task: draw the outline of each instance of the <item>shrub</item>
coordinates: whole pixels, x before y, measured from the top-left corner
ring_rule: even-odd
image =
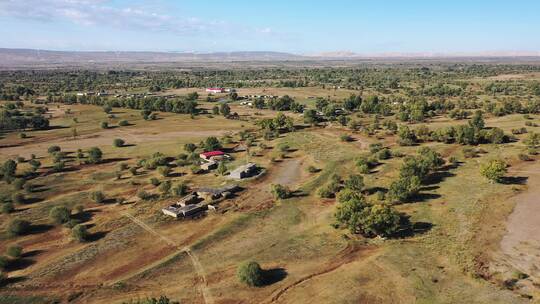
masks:
[[[27,134],[25,133],[20,133],[19,136],[22,140],[23,139],[27,138]]]
[[[13,203],[9,202],[5,202],[7,203],[2,204],[2,206],[1,210],[3,214],[7,214],[12,213],[15,209]]]
[[[474,148],[463,148],[462,152],[465,159],[466,158],[473,158],[477,157],[478,153]]]
[[[169,181],[167,180],[160,184],[159,189],[163,194],[166,194],[170,192],[171,186],[171,181]]]
[[[173,194],[177,196],[183,196],[187,194],[188,192],[188,188],[186,184],[182,182],[182,183],[177,184],[172,190]]]
[[[102,122],[101,121],[100,127],[103,129],[108,129],[109,127],[109,126],[108,122],[104,122],[106,121]]]
[[[274,184],[272,185],[271,186],[271,191],[275,199],[286,199],[292,196],[292,192],[288,187],[278,184]]]
[[[17,219],[13,219],[8,223],[7,228],[8,233],[12,235],[22,235],[28,232],[30,228],[30,222],[29,222],[25,220]]]
[[[21,178],[17,178],[12,182],[14,183],[12,183],[15,189],[17,190],[21,190],[23,187],[26,181],[25,179]]]
[[[390,159],[392,156],[391,150],[387,148],[383,148],[378,152],[377,156],[379,160],[383,160]]]
[[[159,181],[160,180],[154,177],[153,177],[151,178],[150,179],[150,183],[154,186],[156,187],[160,185],[162,183]]]
[[[226,166],[224,161],[220,161],[217,169],[217,173],[221,175],[225,175],[226,174],[228,170],[227,166]]]
[[[88,241],[89,234],[85,225],[81,224],[78,224],[73,227],[71,232],[74,239],[80,242],[85,242],[87,239]]]
[[[50,146],[47,151],[48,151],[49,154],[53,154],[54,153],[62,151],[60,150],[62,149],[58,146],[54,145],[55,146]]]
[[[346,189],[347,188],[350,189],[356,192],[361,192],[364,186],[364,181],[362,176],[360,175],[354,174],[356,175],[352,175],[346,180],[344,185]]]
[[[23,204],[25,200],[25,198],[23,194],[18,192],[16,193],[14,193],[11,197],[11,201],[15,204]]]
[[[88,154],[88,162],[94,164],[101,162],[103,154],[101,150],[100,149],[96,147],[93,147],[89,149]]]
[[[168,298],[165,296],[161,296],[158,298],[148,298],[142,299],[132,300],[128,302],[124,302],[121,304],[180,304],[180,302],[173,301]]]
[[[113,146],[116,147],[120,147],[124,146],[125,142],[123,139],[117,138],[113,140]]]
[[[11,246],[7,248],[6,253],[6,254],[12,258],[17,259],[21,257],[23,250],[21,246]]]
[[[119,126],[128,126],[129,124],[130,123],[126,120],[122,120],[119,122]]]
[[[136,176],[137,174],[137,168],[135,167],[131,167],[130,166],[129,171],[133,176]]]
[[[60,225],[61,224],[67,223],[71,218],[71,212],[67,207],[63,206],[56,206],[51,209],[49,213],[49,217],[52,223]]]
[[[404,176],[393,182],[392,183],[389,188],[388,195],[389,199],[393,202],[404,202],[409,200],[413,197],[419,192],[421,184],[421,179],[417,176]]]
[[[481,174],[492,182],[500,182],[507,171],[507,167],[506,163],[501,160],[492,160],[488,162],[480,165],[480,172]]]
[[[522,161],[529,161],[533,160],[529,157],[529,155],[523,153],[519,153],[518,156],[518,158]]]
[[[162,166],[158,167],[158,172],[164,177],[170,176],[169,175],[171,171],[170,167],[166,166]]]
[[[150,194],[142,189],[140,189],[137,193],[137,195],[140,199],[145,200],[147,200],[151,198],[152,197],[151,194]]]
[[[91,199],[96,203],[101,203],[105,200],[105,196],[103,192],[99,191],[95,191],[91,193]]]
[[[239,281],[249,286],[262,286],[264,283],[264,272],[258,263],[253,261],[243,263],[238,267],[237,272],[237,276]]]
[[[340,140],[343,142],[350,142],[354,139],[351,136],[347,134],[344,134],[340,136]]]
[[[369,145],[369,149],[371,154],[375,154],[381,150],[382,148],[382,144],[380,143],[374,143]]]

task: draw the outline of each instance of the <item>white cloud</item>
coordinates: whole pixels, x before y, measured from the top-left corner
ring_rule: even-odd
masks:
[[[0,0],[0,15],[44,22],[68,21],[80,25],[87,26],[110,27],[121,29],[137,31],[145,31],[166,32],[178,35],[195,35],[204,33],[206,35],[232,35],[236,33],[242,33],[247,35],[272,34],[271,28],[255,29],[219,21],[204,21],[197,18],[182,18],[149,10],[143,7],[124,6],[120,7],[111,5],[111,1],[105,0]]]

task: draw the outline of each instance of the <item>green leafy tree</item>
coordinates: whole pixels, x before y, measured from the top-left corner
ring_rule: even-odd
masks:
[[[355,175],[351,175],[346,181],[345,179],[345,188],[347,188],[357,192],[361,192],[364,186],[364,180],[362,176],[357,174],[353,174]]]
[[[67,207],[63,206],[55,206],[50,210],[49,215],[50,220],[55,224],[63,224],[68,222],[71,218],[71,212]]]
[[[30,228],[31,225],[29,221],[18,219],[13,219],[8,223],[7,228],[8,233],[12,235],[22,235],[28,232]]]
[[[480,169],[481,174],[492,182],[501,182],[503,178],[507,171],[507,164],[501,160],[492,160],[488,162],[481,164]]]
[[[88,240],[89,236],[89,234],[85,225],[83,224],[76,224],[72,229],[72,237],[76,240],[80,242],[84,242]]]
[[[125,142],[123,139],[117,138],[113,140],[113,146],[116,147],[120,147],[124,146]]]
[[[370,236],[382,236],[387,237],[397,232],[400,226],[400,215],[396,210],[389,206],[381,204],[376,204],[362,210],[359,221],[363,234]]]
[[[14,246],[9,246],[6,251],[6,254],[12,258],[17,259],[21,257],[22,256],[23,248],[20,246],[16,246],[16,245]]]
[[[223,175],[225,175],[227,173],[228,169],[225,163],[226,162],[221,161],[218,166],[217,169],[218,174]]]
[[[88,162],[94,164],[100,163],[102,160],[103,153],[102,152],[98,147],[93,147],[88,150]]]
[[[249,286],[253,286],[255,287],[264,285],[264,272],[258,263],[253,261],[249,261],[241,264],[237,270],[237,276],[239,281]]]
[[[222,146],[219,140],[215,137],[211,136],[211,137],[206,138],[204,142],[204,150],[207,151],[213,151],[218,150],[222,148]]]

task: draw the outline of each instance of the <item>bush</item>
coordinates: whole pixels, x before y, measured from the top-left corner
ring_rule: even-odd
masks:
[[[274,184],[272,185],[271,186],[271,191],[275,199],[286,199],[292,196],[292,192],[288,187],[278,184]]]
[[[48,151],[49,154],[53,154],[54,153],[62,151],[60,150],[62,149],[58,146],[54,145],[55,146],[50,146],[47,151]]]
[[[352,190],[356,192],[361,192],[364,186],[364,181],[362,176],[361,175],[353,174],[355,175],[351,175],[345,182],[345,188],[347,188]]]
[[[473,158],[477,157],[478,153],[475,149],[471,148],[463,148],[462,152],[465,159],[466,158]]]
[[[390,159],[392,156],[391,150],[387,148],[382,148],[377,154],[377,156],[379,160],[383,160]]]
[[[17,259],[21,257],[22,255],[23,250],[21,246],[11,246],[7,248],[6,253],[6,254],[12,258]]]
[[[158,167],[158,172],[164,177],[170,176],[169,175],[171,171],[170,167],[166,166],[162,166]]]
[[[320,170],[318,169],[317,168],[313,166],[309,166],[307,169],[308,172],[311,173],[316,173]]]
[[[523,153],[519,153],[518,156],[518,158],[522,161],[529,161],[533,160],[529,157],[529,155]]]
[[[343,142],[350,142],[354,139],[351,136],[347,134],[344,134],[340,136],[340,140]]]
[[[101,121],[100,127],[103,129],[108,129],[109,127],[109,126],[108,122],[104,122],[106,121],[102,122]]]
[[[182,196],[187,195],[188,191],[188,188],[186,184],[182,182],[182,183],[177,184],[172,190],[173,194],[177,196]]]
[[[94,164],[101,162],[103,154],[101,150],[100,149],[96,147],[93,147],[89,149],[88,154],[88,162]]]
[[[129,122],[126,120],[122,120],[119,122],[119,126],[129,126]]]
[[[154,177],[153,177],[151,178],[150,179],[150,183],[154,186],[156,187],[160,185],[162,183],[159,181],[160,180]]]
[[[253,261],[249,261],[251,262],[246,262],[240,265],[237,270],[237,276],[239,281],[249,286],[262,286],[264,283],[264,272],[258,263]]]
[[[101,203],[105,200],[105,196],[103,192],[99,191],[95,191],[91,193],[91,199],[96,203]]]
[[[29,222],[25,220],[17,219],[13,219],[8,223],[7,228],[8,233],[12,235],[22,235],[28,232],[30,228],[30,222]]]
[[[492,160],[486,163],[485,163],[480,166],[480,172],[481,174],[492,182],[501,182],[504,176],[507,171],[507,164],[501,160]]]
[[[150,194],[142,189],[141,189],[137,192],[137,196],[142,200],[147,200],[151,198],[152,197],[151,194]]]
[[[26,180],[22,178],[17,178],[15,179],[14,180],[12,184],[15,189],[16,190],[21,190],[26,182]]]
[[[56,206],[51,209],[49,213],[49,218],[54,224],[58,224],[58,225],[66,223],[71,219],[71,212],[67,207],[63,206]]]
[[[80,242],[85,242],[87,239],[88,241],[89,234],[85,225],[81,224],[76,224],[72,229],[72,235],[74,239]]]
[[[180,304],[180,302],[173,301],[168,298],[165,296],[161,296],[158,298],[150,298],[142,299],[132,300],[128,302],[124,302],[121,304]]]
[[[15,209],[13,203],[9,202],[2,204],[2,206],[1,210],[3,214],[8,214],[14,211]]]
[[[124,146],[125,142],[123,139],[117,138],[113,140],[113,146],[116,147],[120,147]]]
[[[16,193],[14,193],[11,197],[11,201],[15,204],[23,204],[25,200],[25,198],[23,194],[18,192]]]
[[[167,180],[160,184],[159,189],[163,194],[166,194],[170,192],[171,186],[171,181],[169,181]]]

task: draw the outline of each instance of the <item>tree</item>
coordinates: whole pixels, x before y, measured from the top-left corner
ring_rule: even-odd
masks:
[[[358,196],[356,197],[352,197],[348,200],[340,202],[334,215],[335,218],[339,224],[344,227],[348,228],[351,233],[358,233],[361,231],[360,222],[360,215],[362,211],[367,205],[363,196]]]
[[[61,151],[61,148],[59,146],[55,145],[51,146],[47,150],[49,154],[53,154]]]
[[[219,161],[219,164],[217,168],[217,172],[221,175],[225,175],[227,173],[228,169],[225,163],[226,162],[221,161],[220,163]]]
[[[96,164],[102,161],[103,152],[97,147],[93,147],[88,150],[88,162],[94,164]]]
[[[288,187],[278,184],[275,184],[271,185],[271,191],[275,199],[286,199],[292,196],[292,192],[291,191]]]
[[[166,166],[162,166],[158,167],[158,172],[164,177],[170,176],[169,175],[171,171],[170,167]]]
[[[196,150],[197,146],[194,144],[192,143],[188,143],[184,145],[184,150],[187,152],[192,153]]]
[[[228,117],[230,114],[230,110],[231,112],[229,105],[226,103],[222,103],[220,107],[220,111],[223,116]]]
[[[483,114],[481,110],[477,110],[474,114],[470,121],[469,120],[469,125],[474,128],[478,130],[480,130],[484,128],[485,127],[485,123],[483,118]]]
[[[345,182],[345,188],[351,189],[352,190],[356,192],[361,192],[364,186],[364,180],[362,176],[357,174],[353,174],[355,175],[351,175]]]
[[[381,204],[376,204],[366,208],[361,212],[360,220],[360,224],[363,234],[370,236],[383,236],[387,237],[395,233],[399,229],[400,223],[400,216],[398,212],[390,206]]]
[[[166,194],[170,192],[171,186],[172,186],[171,181],[168,180],[163,182],[159,185],[159,190],[164,194]]]
[[[503,178],[507,171],[507,165],[504,161],[500,160],[492,160],[488,162],[481,165],[480,170],[481,174],[492,182],[501,182]]]
[[[172,191],[174,195],[179,196],[183,196],[187,194],[188,193],[188,189],[187,185],[183,182],[182,182],[173,187]]]
[[[8,233],[12,235],[22,235],[28,232],[30,228],[30,222],[29,222],[25,220],[17,219],[13,219],[8,223],[7,228]]]
[[[76,224],[72,229],[72,237],[76,240],[80,242],[84,242],[88,240],[89,234],[85,225],[81,224]]]
[[[51,221],[55,224],[59,224],[58,225],[66,223],[71,219],[71,212],[67,207],[63,206],[56,206],[51,209],[49,213],[49,217]]]
[[[264,272],[258,263],[253,261],[249,261],[241,264],[237,270],[237,276],[239,281],[249,286],[257,287],[258,286],[262,286],[264,283]]]
[[[103,106],[103,110],[106,114],[110,114],[112,111],[112,107],[109,105],[105,105]]]
[[[213,151],[218,150],[222,148],[222,146],[219,140],[215,137],[211,136],[211,137],[206,138],[204,142],[204,150],[207,151]]]
[[[5,177],[11,177],[15,176],[16,171],[17,167],[17,163],[13,160],[10,159],[10,160],[5,161],[2,167],[2,171]]]
[[[103,192],[99,191],[95,191],[91,193],[91,199],[96,203],[101,203],[105,200],[105,196]]]
[[[403,126],[398,129],[398,134],[399,140],[398,138],[398,143],[403,146],[410,146],[415,144],[417,139],[415,133],[406,126]]]
[[[6,254],[12,258],[17,259],[21,257],[23,250],[21,246],[16,246],[17,245],[13,246],[7,247]]]
[[[413,197],[419,192],[421,184],[420,177],[414,176],[404,176],[395,181],[390,185],[388,193],[388,198],[393,202],[404,202],[409,200]]]
[[[315,124],[316,126],[319,121],[319,118],[316,111],[312,109],[311,109],[304,111],[304,123],[306,123],[314,126]]]
[[[13,212],[15,209],[13,203],[9,202],[7,202],[2,204],[1,212],[4,214],[8,214]]]
[[[108,122],[104,121],[105,122],[101,122],[100,127],[103,129],[108,129],[109,127],[109,126]]]
[[[116,147],[120,147],[124,146],[125,142],[123,139],[117,138],[113,140],[113,146]]]

